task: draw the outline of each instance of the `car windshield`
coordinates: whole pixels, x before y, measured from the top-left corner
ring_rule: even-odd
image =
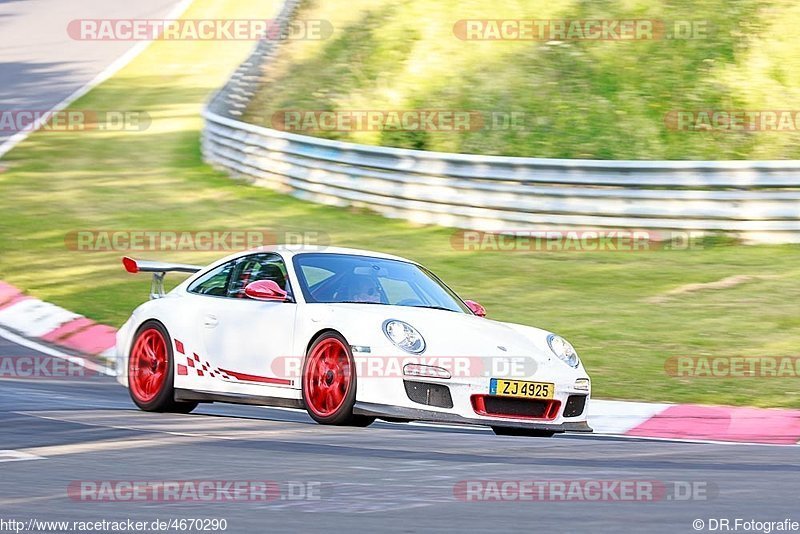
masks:
[[[305,300],[310,303],[358,303],[391,305],[440,309],[464,313],[470,313],[458,296],[429,271],[415,264],[403,261],[348,254],[316,253],[297,254],[293,260]]]

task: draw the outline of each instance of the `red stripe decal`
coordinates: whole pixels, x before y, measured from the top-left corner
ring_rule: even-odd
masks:
[[[292,380],[268,377],[259,376],[241,373],[237,373],[229,370],[220,369],[223,373],[243,381],[284,385],[292,385]]]

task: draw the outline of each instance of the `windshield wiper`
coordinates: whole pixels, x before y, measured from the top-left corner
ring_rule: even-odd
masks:
[[[453,312],[457,312],[457,310],[452,310],[454,309],[438,306],[425,306],[413,305],[407,307],[411,307],[420,308],[432,309],[448,311]]]
[[[381,302],[356,301],[348,300],[346,301],[336,301],[328,302],[328,304],[345,303],[370,304],[381,305],[388,305]]]
[[[392,305],[380,302],[357,301],[349,300],[344,300],[342,301],[337,301],[327,302],[328,304],[349,303],[362,304],[385,305]],[[433,309],[454,312],[459,312],[453,309],[439,306],[433,306],[405,305],[401,306],[404,307],[411,307],[418,308]]]

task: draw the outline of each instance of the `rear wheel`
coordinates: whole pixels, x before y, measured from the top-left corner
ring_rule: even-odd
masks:
[[[346,340],[337,332],[327,332],[315,340],[307,353],[303,369],[302,390],[303,401],[310,416],[319,423],[333,425],[346,425],[366,427],[374,421],[374,417],[353,414],[356,394],[356,376],[354,360]]]
[[[530,429],[503,427],[491,426],[492,429],[497,436],[516,436],[539,437],[552,437],[555,433],[554,431]]]
[[[170,338],[163,324],[152,320],[144,323],[136,333],[129,357],[128,366],[128,383],[130,396],[136,405],[143,411],[189,413],[197,406],[197,402],[178,402],[174,400],[174,376],[173,353]]]

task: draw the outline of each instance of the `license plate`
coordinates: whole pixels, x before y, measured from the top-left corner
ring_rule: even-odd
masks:
[[[543,399],[553,399],[555,387],[553,383],[545,383],[491,378],[490,383],[490,395],[524,398]]]

